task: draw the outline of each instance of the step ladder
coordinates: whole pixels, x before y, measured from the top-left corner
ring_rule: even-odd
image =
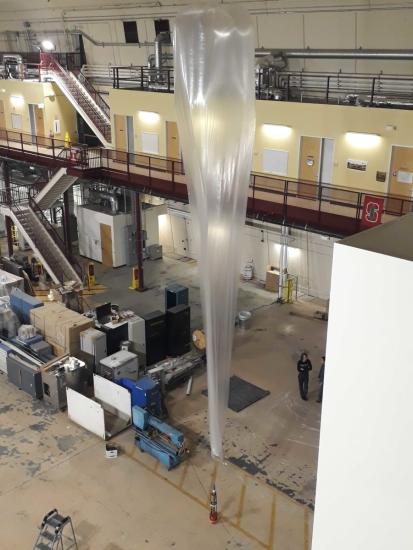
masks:
[[[78,545],[76,539],[72,522],[70,516],[63,516],[58,513],[57,509],[54,509],[44,516],[41,526],[39,528],[39,533],[35,544],[32,550],[68,550],[72,548],[78,549]]]

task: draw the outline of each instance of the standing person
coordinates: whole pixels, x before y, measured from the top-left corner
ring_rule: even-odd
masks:
[[[308,354],[303,352],[300,357],[299,361],[297,363],[298,378],[300,395],[303,400],[308,400],[307,396],[308,392],[309,373],[312,369],[312,364],[308,356]]]
[[[321,403],[323,398],[323,386],[324,380],[325,360],[325,356],[322,357],[322,362],[319,373],[318,377],[319,381],[319,392],[318,396],[317,403]]]

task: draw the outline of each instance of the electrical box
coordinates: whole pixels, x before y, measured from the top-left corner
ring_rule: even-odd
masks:
[[[145,322],[145,338],[146,360],[146,365],[149,366],[154,364],[162,360],[166,357],[166,319],[165,314],[158,310],[157,310],[142,316]]]
[[[175,283],[168,285],[165,289],[165,310],[167,310],[178,305],[189,305],[189,291],[188,287]]]

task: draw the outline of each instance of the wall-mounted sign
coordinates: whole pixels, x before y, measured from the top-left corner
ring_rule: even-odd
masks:
[[[397,173],[397,182],[399,183],[412,184],[413,182],[413,172],[398,170]]]
[[[364,198],[364,200],[361,221],[361,225],[365,228],[372,227],[381,223],[384,206],[384,198],[366,195]]]
[[[377,171],[376,174],[376,181],[379,182],[385,182],[386,180],[386,172],[381,171]]]
[[[349,169],[361,171],[366,171],[367,167],[367,161],[362,160],[348,159],[347,162],[347,168]]]

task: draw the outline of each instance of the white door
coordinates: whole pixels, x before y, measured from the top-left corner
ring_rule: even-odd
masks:
[[[172,234],[173,248],[175,253],[184,256],[188,256],[188,237],[186,221],[185,217],[177,215],[171,214],[170,218],[171,222],[171,230]]]
[[[320,179],[323,184],[331,185],[333,177],[334,155],[334,146],[335,140],[328,138],[323,138],[322,143],[321,162]]]

